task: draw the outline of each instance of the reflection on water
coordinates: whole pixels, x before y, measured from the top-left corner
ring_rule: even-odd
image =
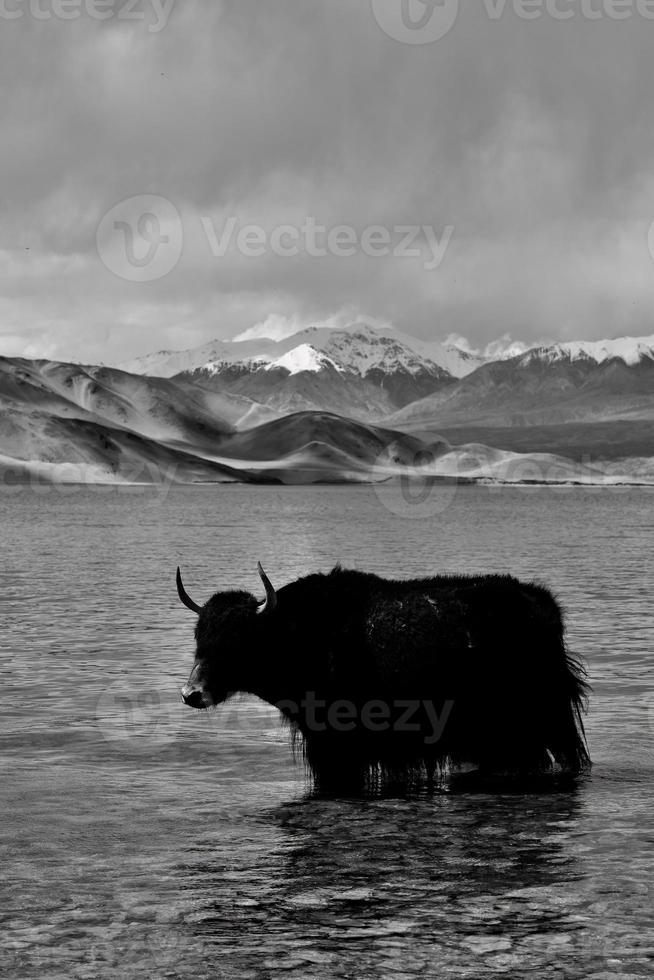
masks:
[[[357,976],[473,976],[490,975],[586,976],[606,968],[620,975],[648,975],[652,965],[652,935],[649,931],[650,909],[646,908],[651,870],[643,864],[636,878],[625,882],[591,880],[598,869],[587,860],[583,826],[584,804],[577,792],[545,796],[458,797],[445,794],[415,800],[326,801],[309,799],[277,807],[261,816],[263,845],[280,826],[285,832],[272,849],[233,852],[234,843],[210,838],[194,851],[186,870],[197,913],[192,935],[208,947],[207,956],[211,963],[230,962],[234,976],[254,976],[260,968],[293,976],[349,976],[355,962]]]
[[[651,546],[646,533],[649,500],[635,491],[616,499],[569,495],[557,499],[507,490],[501,497],[470,487],[428,520],[402,521],[365,488],[204,488],[174,491],[166,501],[92,496],[0,499],[6,553],[0,596],[0,722],[2,799],[0,804],[2,975],[13,978],[270,977],[308,978],[467,977],[645,977],[654,974],[654,936],[651,924],[654,787],[652,687]],[[183,709],[176,692],[190,664],[193,618],[176,602],[172,572],[181,559],[199,596],[220,585],[257,588],[253,561],[260,556],[277,581],[341,560],[387,574],[425,574],[432,570],[510,569],[551,581],[568,608],[571,645],[588,658],[594,691],[588,729],[595,770],[574,787],[552,792],[463,792],[456,785],[410,797],[322,799],[311,795],[272,710],[247,698],[204,717]],[[247,494],[248,526],[243,528],[243,494]]]
[[[283,828],[285,836],[264,860],[237,860],[213,841],[195,851],[196,873],[187,887],[195,891],[200,918],[194,934],[248,975],[262,962],[267,969],[308,970],[329,964],[340,975],[347,975],[348,964],[356,961],[358,976],[425,975],[428,968],[453,969],[469,960],[471,975],[478,975],[480,954],[487,966],[511,972],[542,961],[543,950],[566,952],[571,960],[579,950],[576,934],[582,929],[577,917],[555,898],[555,891],[580,880],[584,872],[576,854],[566,847],[566,834],[574,825],[581,804],[574,793],[552,798],[478,797],[472,800],[445,794],[415,800],[328,801],[311,799],[276,808],[259,817],[264,827]],[[250,952],[243,951],[242,932],[245,922],[253,943]],[[223,914],[232,902],[236,912],[230,922]]]

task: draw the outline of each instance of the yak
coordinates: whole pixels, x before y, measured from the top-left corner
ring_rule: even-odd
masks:
[[[362,786],[371,781],[432,779],[437,772],[472,770],[484,774],[532,775],[547,772],[579,773],[590,765],[581,717],[588,704],[584,665],[566,649],[561,608],[546,586],[520,581],[510,575],[446,576],[397,581],[337,566],[329,573],[310,574],[275,590],[259,563],[258,570],[266,595],[262,602],[246,591],[217,592],[202,607],[188,596],[177,568],[177,590],[183,604],[197,614],[195,659],[191,674],[181,693],[184,703],[199,710],[219,705],[236,693],[252,693],[280,710],[318,788]]]

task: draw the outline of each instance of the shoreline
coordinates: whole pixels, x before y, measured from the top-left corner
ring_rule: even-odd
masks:
[[[23,488],[30,489],[94,487],[110,489],[159,489],[163,486],[170,487],[234,486],[317,487],[337,486],[342,487],[378,487],[391,486],[400,481],[437,486],[475,486],[527,488],[582,488],[603,489],[654,488],[654,479],[647,480],[612,478],[602,481],[577,479],[552,481],[534,480],[511,481],[484,477],[414,477],[398,476],[380,480],[352,479],[332,479],[301,481],[284,481],[277,478],[240,480],[229,479],[177,481],[72,481],[35,479],[4,484],[0,483],[0,492],[17,492]]]

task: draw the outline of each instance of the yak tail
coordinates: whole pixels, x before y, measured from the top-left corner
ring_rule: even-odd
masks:
[[[548,726],[550,734],[548,747],[556,762],[567,771],[578,773],[589,768],[591,764],[586,738],[583,717],[588,709],[588,699],[591,688],[586,679],[587,673],[584,665],[580,658],[564,650],[564,675],[561,693],[552,706],[552,716]]]

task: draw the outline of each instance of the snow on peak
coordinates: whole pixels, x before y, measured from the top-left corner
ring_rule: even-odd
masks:
[[[391,329],[375,328],[360,322],[351,325],[346,329],[331,329],[325,330],[318,328],[311,337],[312,346],[319,349],[344,370],[365,377],[371,370],[379,370],[385,373],[400,371],[416,374],[426,371],[437,374],[442,367],[434,360],[415,350]],[[305,331],[302,336],[306,336],[309,331]]]
[[[528,352],[522,360],[523,365],[535,359],[550,362],[565,360],[571,361],[589,359],[599,364],[611,359],[620,359],[627,365],[639,364],[645,357],[654,360],[654,335],[647,337],[625,337],[612,340],[594,341],[580,341],[564,342],[545,347],[536,348]]]
[[[154,376],[171,377],[181,373],[204,371],[214,374],[231,367],[242,367],[248,370],[258,370],[291,354],[296,348],[312,347],[314,354],[308,360],[315,366],[315,351],[320,351],[338,369],[365,377],[369,371],[376,370],[388,373],[400,371],[417,375],[427,371],[437,377],[441,370],[461,378],[489,359],[448,341],[424,340],[402,333],[390,324],[373,326],[359,319],[345,327],[321,325],[308,327],[282,339],[258,336],[245,340],[214,340],[200,347],[178,352],[161,351],[120,365],[126,371]],[[302,370],[320,370],[316,366]]]
[[[285,368],[293,374],[303,371],[318,372],[329,365],[339,371],[366,377],[372,371],[390,374],[397,372],[420,375],[426,372],[438,378],[442,369],[457,378],[462,378],[486,362],[520,357],[519,364],[527,364],[534,360],[549,362],[588,359],[600,364],[610,358],[620,358],[628,365],[638,364],[644,357],[654,359],[654,336],[595,341],[564,342],[552,345],[542,341],[528,349],[525,343],[514,340],[507,334],[477,350],[463,336],[452,334],[440,340],[426,340],[403,333],[390,324],[370,324],[361,319],[345,327],[320,325],[308,327],[281,339],[258,337],[247,340],[214,340],[201,347],[175,353],[164,351],[121,365],[123,370],[146,375],[168,377],[200,370],[214,375],[226,370],[258,371],[274,366]]]
[[[265,365],[265,370],[272,370],[278,368],[282,368],[288,371],[291,375],[303,372],[312,372],[316,373],[327,367],[331,367],[341,372],[343,369],[330,358],[321,351],[308,344],[302,344],[293,348],[278,358]]]
[[[215,375],[220,373],[227,367],[236,364],[255,370],[263,366],[268,364],[269,358],[264,355],[254,355],[246,357],[242,357],[238,362],[233,357],[225,356],[212,358],[200,366],[200,370],[204,371],[209,375]]]

